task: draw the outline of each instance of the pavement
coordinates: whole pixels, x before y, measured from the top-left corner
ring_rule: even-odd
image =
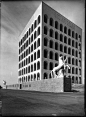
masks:
[[[85,115],[84,102],[84,92],[73,92],[57,93],[43,92],[33,91],[17,90],[6,89],[2,89],[0,90],[2,105],[2,110],[1,112],[2,116],[83,116]]]

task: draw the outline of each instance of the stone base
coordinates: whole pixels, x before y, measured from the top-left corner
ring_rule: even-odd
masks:
[[[8,84],[7,89],[18,89],[23,90],[34,91],[49,92],[64,92],[71,91],[71,78],[65,78],[67,77],[62,78],[64,77],[60,77],[58,78],[54,78],[41,80],[35,81],[30,81],[25,83],[19,84],[9,85]]]

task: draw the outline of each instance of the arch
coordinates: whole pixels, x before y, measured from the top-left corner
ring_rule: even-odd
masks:
[[[72,39],[68,38],[68,45],[71,45],[71,40]]]
[[[67,34],[67,27],[65,25],[64,29],[64,33]]]
[[[72,46],[74,47],[75,46],[74,41],[73,39],[72,41]]]
[[[68,63],[71,64],[71,57],[68,57]]]
[[[31,36],[31,43],[33,40],[33,33]]]
[[[48,50],[44,49],[44,57],[47,58],[48,58]]]
[[[33,50],[33,43],[31,46],[31,53]]]
[[[58,32],[56,30],[55,35],[55,39],[58,39]]]
[[[40,38],[38,38],[37,43],[37,47],[41,46],[40,45]]]
[[[60,41],[63,42],[63,36],[64,35],[60,34]]]
[[[72,50],[72,54],[74,57],[75,53],[74,49],[72,49]]]
[[[35,29],[37,25],[37,21],[35,19],[34,24],[34,29]]]
[[[40,22],[40,14],[38,17],[38,25]]]
[[[50,18],[50,25],[53,26],[54,24],[53,18]]]
[[[34,71],[36,71],[36,63],[34,63]]]
[[[78,76],[78,68],[76,68],[76,73]]]
[[[38,71],[37,76],[37,80],[40,80],[40,73]]]
[[[36,40],[34,43],[34,51],[36,48]]]
[[[42,79],[48,79],[48,77],[47,73],[44,73],[44,78]]]
[[[49,53],[49,58],[52,59],[53,59],[53,52],[51,50]]]
[[[49,70],[52,70],[53,68],[53,63],[51,61],[49,64]]]
[[[48,18],[47,14],[44,14],[44,22],[47,23],[48,23]]]
[[[63,46],[64,45],[60,44],[60,51],[63,52]]]
[[[37,53],[37,58],[40,58],[40,50],[38,50]]]
[[[50,37],[53,37],[54,32],[53,29],[50,29],[49,32]]]
[[[51,39],[49,42],[49,47],[52,48],[53,48],[53,41]]]
[[[74,74],[74,67],[72,67],[72,74]]]
[[[36,60],[36,51],[34,54],[34,60]]]
[[[55,53],[55,60],[58,61],[58,53]]]
[[[68,35],[71,36],[71,29],[68,29]]]
[[[48,34],[48,30],[47,26],[44,26],[44,34],[48,35],[46,34]]]
[[[73,57],[72,60],[72,65],[74,65],[75,61]]]
[[[76,59],[76,66],[78,66],[78,59]]]
[[[74,83],[74,76],[72,76],[72,83]]]
[[[33,60],[33,53],[31,56],[31,63]]]
[[[34,80],[36,80],[36,74],[34,74]]]
[[[33,79],[33,75],[31,73],[31,82]]]
[[[63,26],[64,25],[60,24],[60,31],[64,32],[63,31]]]
[[[64,43],[68,44],[67,43],[67,38],[68,37],[64,36]]]
[[[49,78],[51,78],[51,72],[49,75]]]
[[[34,39],[36,39],[36,30],[34,33]]]
[[[31,33],[33,30],[33,23],[31,27]]]
[[[72,36],[74,39],[74,31],[72,31]]]
[[[71,48],[69,46],[68,50],[68,54],[72,55],[71,54]]]
[[[40,34],[40,28],[39,26],[37,31],[38,37]]]
[[[48,46],[48,40],[45,36],[44,41],[44,46]]]
[[[31,65],[31,72],[33,72],[33,65]]]
[[[55,50],[58,50],[58,42],[55,42]]]
[[[48,62],[46,61],[44,61],[44,69],[48,69]]]
[[[58,23],[59,22],[55,21],[55,28],[58,29]]]
[[[41,69],[40,68],[40,62],[38,60],[37,65],[37,70]]]
[[[28,74],[28,81],[30,81],[30,76]]]
[[[75,33],[75,37],[78,41],[78,35],[79,34]]]

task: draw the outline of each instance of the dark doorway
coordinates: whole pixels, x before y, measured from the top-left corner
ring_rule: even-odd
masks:
[[[22,84],[20,84],[20,89],[22,89]]]

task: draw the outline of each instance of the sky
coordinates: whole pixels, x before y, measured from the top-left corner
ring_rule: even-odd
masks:
[[[4,2],[5,1],[1,2],[1,28],[0,48],[0,85],[3,86],[3,81],[4,79],[7,83],[7,85],[12,84],[16,84],[18,81],[18,52],[19,36],[22,32],[25,27],[33,14],[38,7],[40,5],[41,1],[10,1]],[[84,0],[71,1],[71,0],[68,1],[64,0],[58,1],[58,0],[56,1],[44,1],[45,3],[67,18],[68,19],[77,25],[81,28],[82,28],[82,76],[84,80],[84,47],[85,47],[84,43],[85,27],[85,6]]]

